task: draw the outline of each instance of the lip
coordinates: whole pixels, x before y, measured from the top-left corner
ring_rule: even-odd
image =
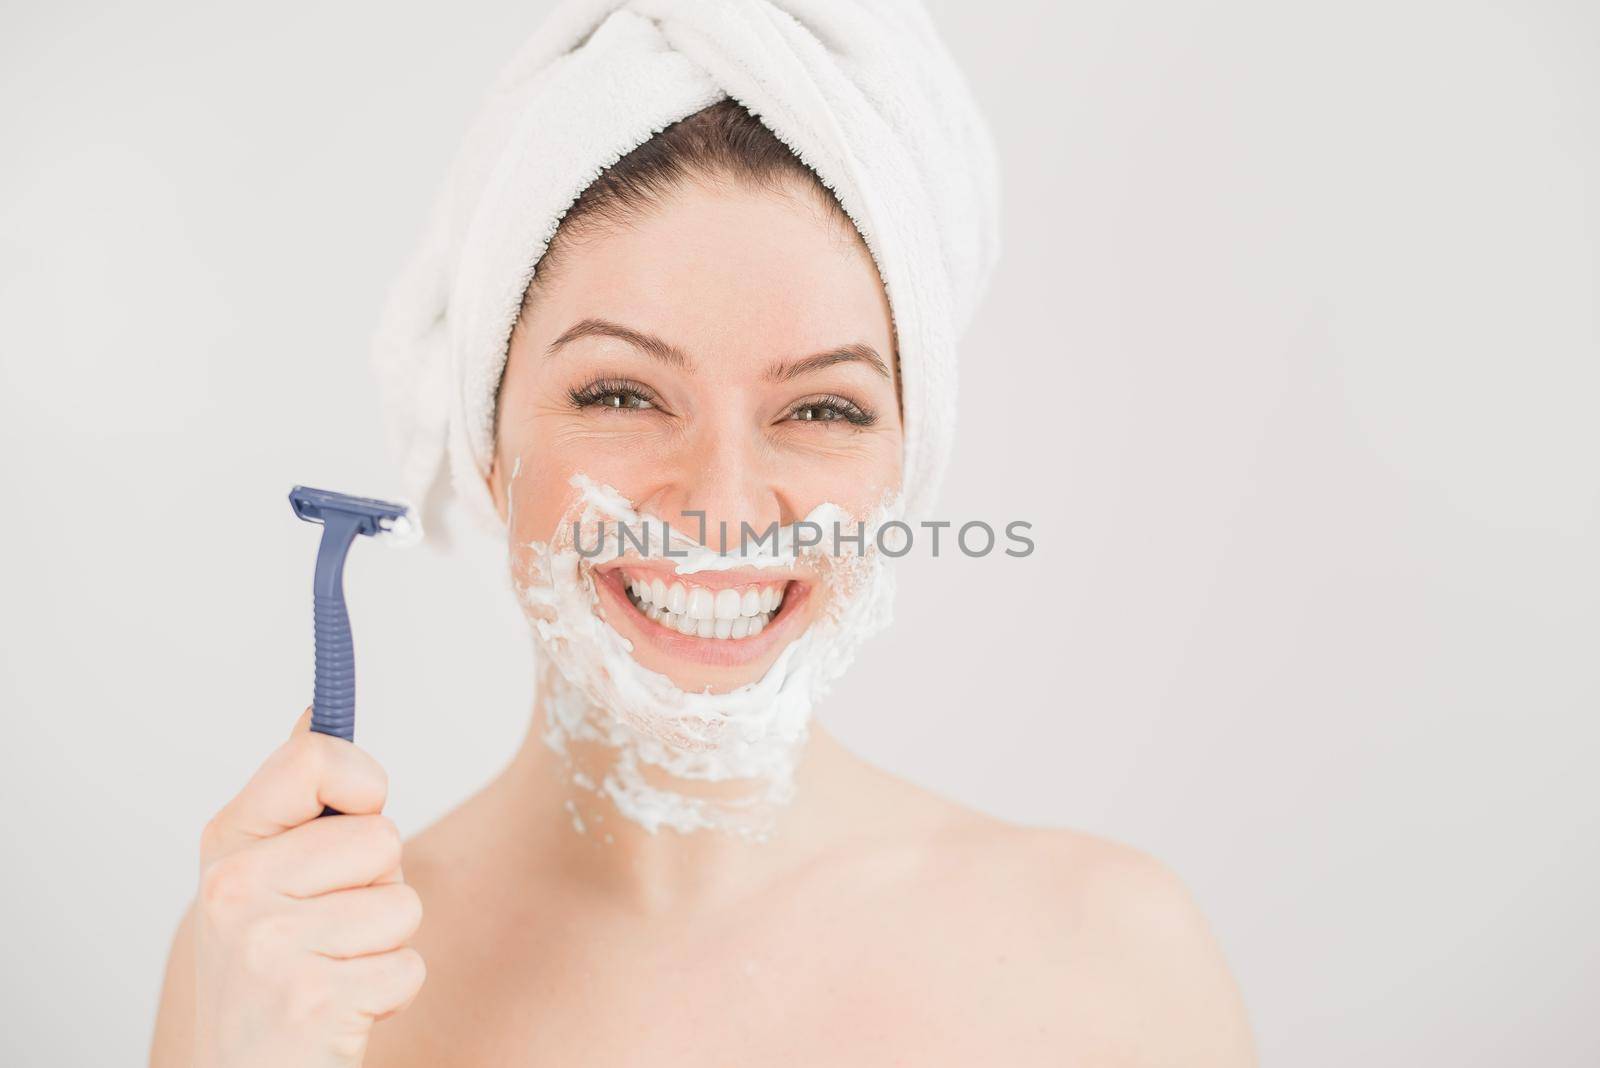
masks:
[[[754,637],[732,640],[685,635],[650,619],[636,608],[627,595],[621,566],[598,569],[592,574],[604,606],[604,617],[608,624],[621,631],[620,622],[626,619],[627,637],[637,636],[670,656],[687,662],[720,667],[738,667],[760,661],[798,636],[796,631],[803,621],[802,609],[809,598],[812,585],[793,574],[754,570],[694,572],[691,576],[680,576],[669,567],[628,560],[629,568],[655,570],[667,581],[692,577],[697,584],[716,589],[755,583],[787,582],[782,604],[769,623]]]

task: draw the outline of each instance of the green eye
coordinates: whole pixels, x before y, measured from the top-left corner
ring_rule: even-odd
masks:
[[[638,384],[624,381],[601,379],[570,391],[569,398],[574,408],[601,408],[619,410],[648,410],[656,407],[654,395]]]
[[[835,409],[818,405],[810,405],[797,410],[792,417],[801,421],[832,421],[843,419],[844,415]]]
[[[648,400],[637,394],[612,391],[603,394],[593,402],[598,406],[614,408],[648,408],[652,406]]]
[[[798,422],[819,422],[823,423],[846,422],[855,426],[871,426],[876,420],[876,416],[845,398],[834,395],[828,395],[803,401],[790,410],[789,419]]]

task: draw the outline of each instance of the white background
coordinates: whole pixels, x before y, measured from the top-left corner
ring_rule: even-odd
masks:
[[[1600,315],[1600,18],[1592,3],[945,3],[934,9],[995,127],[1005,170],[1005,260],[964,349],[962,422],[943,515],[1036,524],[1031,559],[910,558],[901,573],[900,623],[874,642],[823,718],[874,762],[984,810],[1030,824],[1075,826],[1131,842],[1173,865],[1201,900],[1243,985],[1265,1060],[1278,1066],[1600,1064],[1596,752],[1600,752]],[[393,491],[365,357],[380,303],[488,78],[539,19],[539,4],[235,6],[164,3],[10,8],[0,40],[0,582],[0,837],[0,1061],[8,1065],[130,1065],[144,1057],[170,932],[193,887],[198,828],[284,736],[310,694],[312,529],[293,520],[284,495],[296,481],[378,495]],[[389,767],[401,827],[418,830],[494,773],[520,740],[529,710],[527,634],[492,567],[361,543],[348,568],[361,674],[361,741]]]

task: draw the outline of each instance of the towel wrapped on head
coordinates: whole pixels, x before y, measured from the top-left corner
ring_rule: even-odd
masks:
[[[533,273],[568,208],[605,169],[673,123],[730,96],[756,116],[833,191],[874,258],[890,304],[900,363],[905,435],[903,476],[907,517],[927,516],[946,466],[955,420],[956,347],[990,279],[998,253],[999,174],[991,137],[969,88],[919,0],[569,0],[555,8],[497,78],[460,148],[422,243],[390,293],[372,352],[389,434],[401,460],[403,485],[427,529],[461,506],[490,529],[501,529],[485,479],[492,459],[496,395],[512,331]]]

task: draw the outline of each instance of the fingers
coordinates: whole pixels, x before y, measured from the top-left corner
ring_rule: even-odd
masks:
[[[397,882],[404,882],[404,877],[402,867],[398,865],[391,870],[370,881],[367,885],[379,885]]]
[[[213,856],[280,833],[318,817],[326,804],[342,813],[365,814],[380,812],[387,797],[387,777],[381,765],[370,755],[349,741],[298,728],[291,738],[271,754],[243,788],[208,824],[202,851]]]
[[[402,839],[395,824],[380,813],[387,798],[387,774],[373,757],[345,740],[311,731],[312,709],[300,714],[288,739],[263,762],[243,788],[207,825],[203,834],[195,930],[196,1008],[197,1064],[360,1064],[372,1023],[388,1017],[410,1005],[426,976],[421,956],[407,944],[421,925],[421,900],[401,874]],[[342,813],[319,819],[326,805]]]
[[[337,961],[336,965],[355,997],[357,1010],[374,1017],[380,1017],[403,1010],[414,1000],[426,977],[426,967],[420,954],[412,947],[402,947],[391,951]]]
[[[403,847],[399,829],[387,816],[370,815],[336,815],[313,820],[273,837],[257,841],[247,849],[260,883],[290,897],[307,898],[333,891],[397,880]]]
[[[414,888],[402,883],[336,891],[301,903],[296,912],[297,921],[306,925],[302,936],[306,948],[330,958],[346,959],[387,952],[405,946],[420,927],[423,911],[420,899]]]

